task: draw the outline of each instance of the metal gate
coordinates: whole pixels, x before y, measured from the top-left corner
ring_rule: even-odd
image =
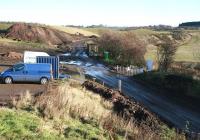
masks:
[[[37,63],[47,63],[52,65],[53,77],[55,79],[59,79],[59,57],[53,56],[37,56],[36,61],[37,59]]]

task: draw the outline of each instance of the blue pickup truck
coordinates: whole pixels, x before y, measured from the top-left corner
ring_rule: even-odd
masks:
[[[31,64],[19,63],[8,69],[4,71],[0,74],[0,79],[6,84],[10,84],[14,82],[39,82],[41,84],[47,84],[50,79],[51,81],[52,75],[52,71],[51,64],[42,64],[44,63],[36,64]]]

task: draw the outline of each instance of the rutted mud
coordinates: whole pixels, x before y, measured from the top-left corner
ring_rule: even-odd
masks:
[[[10,85],[4,84],[0,84],[0,106],[4,106],[8,104],[9,104],[9,103],[13,98],[17,99],[21,96],[20,95],[27,93],[25,92],[29,92],[31,95],[35,95],[40,94],[47,90],[47,86],[36,84],[14,84]]]

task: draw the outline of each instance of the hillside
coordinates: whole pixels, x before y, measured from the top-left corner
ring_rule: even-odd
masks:
[[[104,32],[111,30],[119,32],[128,32],[125,30],[121,30],[121,28],[102,28],[104,27],[98,28],[71,27],[59,26],[49,26],[37,24],[28,24],[0,23],[0,31],[8,30],[7,39],[0,39],[0,44],[11,44],[12,46],[16,44],[17,46],[21,45],[26,46],[26,45],[30,46],[39,47],[47,45],[65,44],[75,40],[80,39],[85,36],[86,37],[94,35],[99,36]],[[179,62],[181,61],[192,62],[200,62],[200,30],[196,29],[197,30],[188,30],[184,29],[186,30],[182,30],[183,34],[181,34],[179,40],[175,39],[181,44],[175,56],[175,60]],[[144,41],[147,45],[147,52],[145,56],[146,59],[151,59],[156,60],[156,45],[152,44],[152,40],[159,39],[156,37],[163,34],[167,34],[172,37],[178,31],[174,30],[155,30],[143,28],[138,28],[136,29],[131,29],[127,31],[135,33],[138,38]],[[17,41],[21,39],[23,41]],[[11,40],[14,39],[15,41]]]
[[[154,44],[153,42],[157,41],[158,42],[160,41],[158,37],[164,34],[170,37],[171,38],[180,45],[176,54],[175,59],[176,61],[181,62],[179,61],[192,62],[200,62],[200,30],[159,30],[161,31],[156,30],[142,28],[140,29],[127,30],[129,31],[128,32],[133,32],[138,38],[147,44],[147,52],[145,56],[146,59],[151,59],[156,60],[156,53],[157,48]],[[107,28],[83,28],[86,30],[91,32],[100,34],[109,30],[111,30]],[[112,31],[121,32],[127,32],[128,31],[120,31],[122,30],[112,29]]]
[[[5,36],[7,38],[9,38],[20,41],[27,41],[39,43],[42,43],[50,45],[66,44],[72,42],[73,38],[70,35],[55,29],[48,27],[41,26],[35,25],[26,24],[22,23],[17,23],[19,24],[14,24],[10,27],[7,30],[7,32]]]
[[[85,28],[78,28],[72,27],[58,26],[53,26],[53,28],[54,28],[61,31],[65,32],[69,34],[74,35],[80,34],[84,36],[91,36],[95,35],[96,36],[100,36],[96,33],[85,30]]]

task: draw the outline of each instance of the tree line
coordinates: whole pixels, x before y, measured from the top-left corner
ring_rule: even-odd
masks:
[[[187,22],[179,24],[179,27],[200,27],[200,21],[196,21],[198,22]]]

